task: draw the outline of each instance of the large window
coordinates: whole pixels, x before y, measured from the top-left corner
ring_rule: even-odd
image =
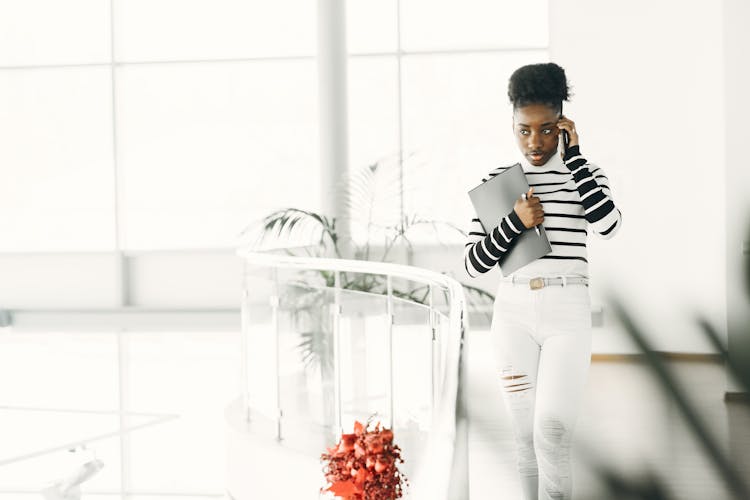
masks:
[[[4,175],[0,187],[0,251],[83,251],[234,247],[239,233],[251,220],[280,205],[319,209],[315,54],[316,38],[316,3],[305,0],[260,1],[228,0],[71,0],[10,0],[0,3],[0,161]]]
[[[465,226],[471,216],[471,207],[466,193],[490,170],[500,164],[516,162],[518,154],[511,132],[511,111],[507,97],[507,83],[511,73],[521,65],[548,60],[547,0],[539,0],[517,3],[488,0],[428,0],[350,1],[347,5],[348,16],[350,149],[351,167],[356,168],[401,154],[402,172],[400,186],[391,184],[385,190],[403,191],[403,199],[386,192],[384,196],[403,207],[404,212]],[[414,240],[424,244],[436,243],[433,232],[414,234]]]
[[[318,209],[318,184],[317,122],[314,106],[316,94],[314,61],[264,61],[221,63],[127,65],[118,71],[118,134],[120,182],[122,208],[120,224],[124,247],[130,249],[159,248],[232,247],[239,232],[250,220],[280,205],[292,205]]]
[[[317,147],[316,2],[304,0],[268,2],[186,0],[78,0],[62,3],[51,0],[12,1],[0,4],[0,133],[4,139],[0,155],[6,177],[0,185],[0,251],[44,251],[232,247],[244,225],[275,207],[290,206],[320,209],[320,182]],[[358,0],[347,3],[349,62],[350,159],[353,168],[396,155],[403,164],[404,210],[463,225],[470,211],[465,197],[458,195],[494,165],[513,159],[505,91],[509,74],[518,65],[547,59],[547,0],[510,3],[487,0]]]

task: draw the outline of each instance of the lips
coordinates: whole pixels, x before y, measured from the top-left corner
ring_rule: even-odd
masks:
[[[529,157],[534,160],[541,160],[543,157],[543,153],[539,152],[532,152],[528,154]]]

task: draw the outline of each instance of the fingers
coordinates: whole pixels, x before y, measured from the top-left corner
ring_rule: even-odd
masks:
[[[540,204],[534,205],[528,204],[526,211],[526,217],[524,221],[524,225],[528,228],[536,226],[542,223],[544,219],[544,212]]]
[[[539,204],[540,202],[540,198],[535,196],[533,196],[533,192],[534,188],[530,187],[529,191],[526,193],[522,194],[522,199],[526,200],[529,205],[530,206],[534,206]]]
[[[558,120],[557,125],[558,128],[564,129],[570,132],[572,130],[573,130],[575,125],[573,121],[567,118],[563,117]]]
[[[522,215],[520,217],[524,227],[529,228],[536,226],[544,222],[544,212],[540,206],[538,207],[528,207],[522,211]]]
[[[534,217],[535,225],[541,224],[544,219],[544,212],[542,208],[540,207],[535,209],[534,212]]]

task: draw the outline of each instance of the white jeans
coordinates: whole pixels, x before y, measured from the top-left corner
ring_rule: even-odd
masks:
[[[518,468],[526,500],[570,500],[572,493],[571,443],[578,412],[581,405],[590,364],[591,346],[591,318],[589,289],[586,285],[548,286],[538,290],[531,290],[527,284],[511,284],[502,280],[497,291],[491,327],[491,336],[505,404],[509,413],[517,448]]]

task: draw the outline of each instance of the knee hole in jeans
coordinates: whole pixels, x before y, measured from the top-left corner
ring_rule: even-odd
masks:
[[[558,418],[546,416],[542,418],[540,422],[542,435],[547,443],[555,447],[561,445],[566,435],[566,429],[563,423]]]
[[[514,371],[512,366],[508,366],[503,369],[501,377],[504,383],[505,390],[510,393],[515,392],[527,391],[533,387],[528,381],[528,375],[520,373],[513,373]]]
[[[562,500],[569,498],[562,487],[562,483],[569,473],[569,453],[571,433],[561,420],[553,416],[546,416],[541,418],[540,423],[541,442],[537,443],[538,451],[552,467],[547,474],[545,484],[545,490],[550,498]]]

